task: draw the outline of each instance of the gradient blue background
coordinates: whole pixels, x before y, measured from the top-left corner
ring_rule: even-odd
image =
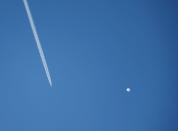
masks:
[[[47,80],[33,36],[23,4],[21,0],[0,0],[0,88],[0,131],[178,131],[178,79],[178,2],[175,0],[74,0],[28,0],[37,28],[46,56],[49,68],[52,76],[53,88],[51,89]],[[132,90],[129,94],[125,91],[129,86]]]

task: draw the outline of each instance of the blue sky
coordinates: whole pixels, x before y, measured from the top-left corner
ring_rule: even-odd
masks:
[[[20,0],[13,1],[1,0],[0,9],[0,14],[1,18],[0,25],[0,57],[1,61],[0,68],[0,102],[1,106],[0,111],[0,130],[5,131],[37,131],[41,130],[46,131],[120,131],[162,131],[177,130],[177,81],[177,57],[178,41],[177,36],[178,32],[177,11],[177,2],[173,0],[156,0],[152,1],[146,0],[78,0],[74,1],[70,0],[45,0],[41,1],[29,0],[29,3],[48,63],[52,78],[53,84],[53,88],[50,87],[44,71],[36,45],[22,1]],[[127,87],[131,88],[131,92],[126,92]]]

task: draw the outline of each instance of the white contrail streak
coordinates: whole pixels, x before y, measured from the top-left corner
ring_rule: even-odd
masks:
[[[43,50],[40,42],[36,28],[33,20],[32,14],[31,14],[29,6],[27,0],[23,0],[23,1],[27,14],[29,20],[32,30],[34,36],[37,46],[41,59],[46,73],[50,86],[52,87],[52,82],[49,70],[47,64]]]

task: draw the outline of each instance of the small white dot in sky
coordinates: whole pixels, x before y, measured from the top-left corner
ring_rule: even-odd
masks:
[[[127,88],[126,91],[129,92],[131,91],[131,88]]]

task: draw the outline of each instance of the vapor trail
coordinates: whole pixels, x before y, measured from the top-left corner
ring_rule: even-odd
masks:
[[[52,87],[52,82],[49,70],[47,64],[43,50],[40,42],[36,28],[33,20],[32,14],[31,14],[29,6],[27,0],[23,0],[24,6],[25,6],[25,10],[26,10],[30,25],[31,25],[32,31],[36,42],[39,53],[42,61],[42,63],[44,67],[48,80],[51,87]]]

